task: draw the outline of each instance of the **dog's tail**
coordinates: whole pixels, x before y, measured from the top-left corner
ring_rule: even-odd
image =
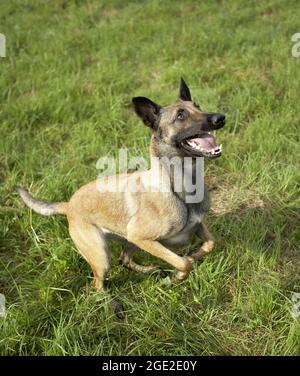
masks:
[[[51,203],[46,201],[40,200],[34,198],[29,194],[27,190],[21,187],[16,187],[16,191],[18,192],[25,204],[37,213],[41,214],[42,215],[49,216],[55,214],[65,214],[67,213],[68,203],[66,202],[59,202]]]

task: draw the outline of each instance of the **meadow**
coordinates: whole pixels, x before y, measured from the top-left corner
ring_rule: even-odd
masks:
[[[0,60],[0,291],[6,298],[6,315],[0,318],[0,355],[296,355],[300,340],[300,318],[292,317],[293,293],[300,293],[299,222],[299,128],[300,59],[292,56],[292,35],[299,31],[299,5],[297,0],[231,1],[105,1],[87,0],[29,1],[0,1],[0,32],[6,36],[6,57]],[[35,196],[54,201],[67,200],[77,188],[98,176],[96,161],[103,156],[117,156],[119,148],[127,148],[130,156],[148,157],[150,133],[131,110],[131,97],[146,96],[163,105],[172,104],[176,99],[181,75],[188,82],[194,99],[206,111],[226,113],[227,125],[218,132],[218,142],[223,144],[223,157],[205,163],[207,183],[212,195],[212,207],[206,221],[216,240],[216,250],[195,268],[187,280],[175,285],[157,276],[148,276],[127,270],[117,263],[122,247],[116,243],[111,245],[112,264],[106,285],[112,296],[118,296],[126,307],[125,320],[117,319],[109,305],[109,295],[99,295],[92,288],[91,269],[77,253],[68,233],[66,219],[60,216],[42,217],[25,207],[13,189],[17,185],[26,186]],[[169,271],[169,266],[141,252],[138,259],[145,264],[153,261]]]

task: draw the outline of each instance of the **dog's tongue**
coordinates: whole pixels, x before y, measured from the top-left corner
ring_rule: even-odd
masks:
[[[190,146],[200,148],[208,151],[212,149],[214,149],[218,146],[216,142],[214,137],[211,135],[207,135],[204,137],[199,137],[190,139],[187,141]]]

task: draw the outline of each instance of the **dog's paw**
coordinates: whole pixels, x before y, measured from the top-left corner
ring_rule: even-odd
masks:
[[[177,270],[174,275],[174,279],[178,281],[181,281],[187,278],[189,274],[193,267],[194,262],[193,258],[188,256],[184,256],[183,258],[184,258],[186,262],[186,266],[184,271]]]
[[[174,275],[173,278],[174,281],[182,281],[188,277],[189,273],[189,270],[188,272],[184,272],[180,271],[177,270]]]

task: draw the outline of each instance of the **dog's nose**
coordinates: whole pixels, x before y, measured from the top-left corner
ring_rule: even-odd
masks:
[[[212,125],[216,127],[220,127],[224,125],[225,123],[225,115],[220,113],[216,113],[212,115],[210,120],[211,120]]]

